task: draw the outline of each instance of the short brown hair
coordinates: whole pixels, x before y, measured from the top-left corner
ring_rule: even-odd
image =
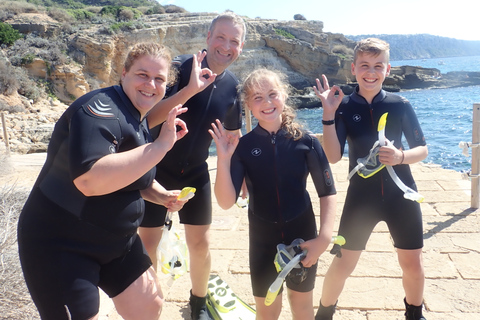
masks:
[[[172,56],[170,50],[164,45],[153,42],[144,42],[135,44],[132,49],[128,53],[124,63],[124,69],[128,72],[136,60],[144,56],[151,56],[157,58],[162,58],[166,60],[169,65],[168,80],[168,84],[173,84],[176,80],[176,69],[172,67]]]
[[[389,60],[389,56],[390,50],[389,45],[386,41],[376,38],[367,38],[359,41],[354,49],[354,63],[360,54],[366,54],[364,53],[370,54],[374,56],[377,56],[384,52],[388,62]]]
[[[238,25],[242,27],[243,32],[242,33],[242,43],[245,42],[246,34],[246,27],[244,19],[242,18],[238,15],[231,11],[226,11],[214,18],[211,23],[209,28],[209,32],[212,33],[214,29],[217,22],[222,20],[226,20],[231,21],[234,25]]]

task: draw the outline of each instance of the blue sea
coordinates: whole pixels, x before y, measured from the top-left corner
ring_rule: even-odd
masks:
[[[437,164],[444,168],[464,172],[471,170],[471,150],[469,150],[469,157],[464,156],[459,146],[460,142],[470,142],[472,138],[473,103],[480,103],[480,85],[460,88],[444,89],[435,89],[404,91],[397,93],[408,99],[416,111],[429,148],[429,155],[423,162]],[[437,68],[443,73],[451,71],[480,71],[480,55],[471,57],[465,57],[419,60],[391,61],[392,66],[407,65],[412,65],[430,68]],[[297,116],[311,132],[322,133],[321,121],[322,117],[322,108],[316,109],[301,109],[297,111]],[[444,61],[440,65],[439,61]],[[409,145],[404,143],[405,147]]]

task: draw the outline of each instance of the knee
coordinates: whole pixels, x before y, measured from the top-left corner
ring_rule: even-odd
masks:
[[[131,308],[127,307],[127,308],[117,307],[117,311],[122,318],[128,320],[156,320],[160,319],[160,317],[163,307],[164,299],[158,296],[150,300],[146,299],[142,299],[143,303],[136,304],[136,306]]]

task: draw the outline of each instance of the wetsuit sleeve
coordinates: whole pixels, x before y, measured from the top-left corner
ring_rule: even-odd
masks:
[[[231,176],[234,187],[236,192],[236,196],[238,197],[240,193],[244,178],[245,174],[244,166],[242,164],[238,155],[237,151],[235,151],[232,157],[231,162]]]
[[[335,127],[338,141],[340,142],[341,155],[343,155],[345,150],[345,145],[347,137],[347,132],[345,123],[342,118],[337,111],[335,118]]]
[[[242,125],[242,109],[241,104],[237,96],[235,100],[235,101],[232,105],[228,110],[225,119],[224,123],[223,123],[226,130],[230,130],[231,131],[241,129]]]
[[[425,138],[420,126],[418,119],[413,108],[407,100],[405,104],[405,109],[404,118],[402,121],[402,130],[410,148],[413,148],[419,146],[425,146],[426,144]]]
[[[311,145],[310,150],[307,154],[307,164],[310,174],[315,186],[319,198],[320,197],[336,194],[336,190],[335,188],[334,181],[331,169],[326,156],[322,147],[320,143],[317,138],[309,136],[311,141]]]
[[[96,161],[104,156],[117,151],[118,145],[121,141],[121,132],[119,127],[117,118],[113,117],[107,119],[97,118],[87,114],[83,108],[79,108],[75,114],[73,114],[70,122],[69,143],[69,163],[71,176],[72,180],[88,171]]]

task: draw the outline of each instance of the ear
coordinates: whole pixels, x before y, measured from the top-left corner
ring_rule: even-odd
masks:
[[[391,68],[390,62],[387,67],[386,74],[386,76],[389,76]]]
[[[122,81],[124,79],[127,72],[125,68],[123,68],[121,77]]]
[[[355,75],[355,64],[353,61],[351,64],[351,71],[352,75]]]

